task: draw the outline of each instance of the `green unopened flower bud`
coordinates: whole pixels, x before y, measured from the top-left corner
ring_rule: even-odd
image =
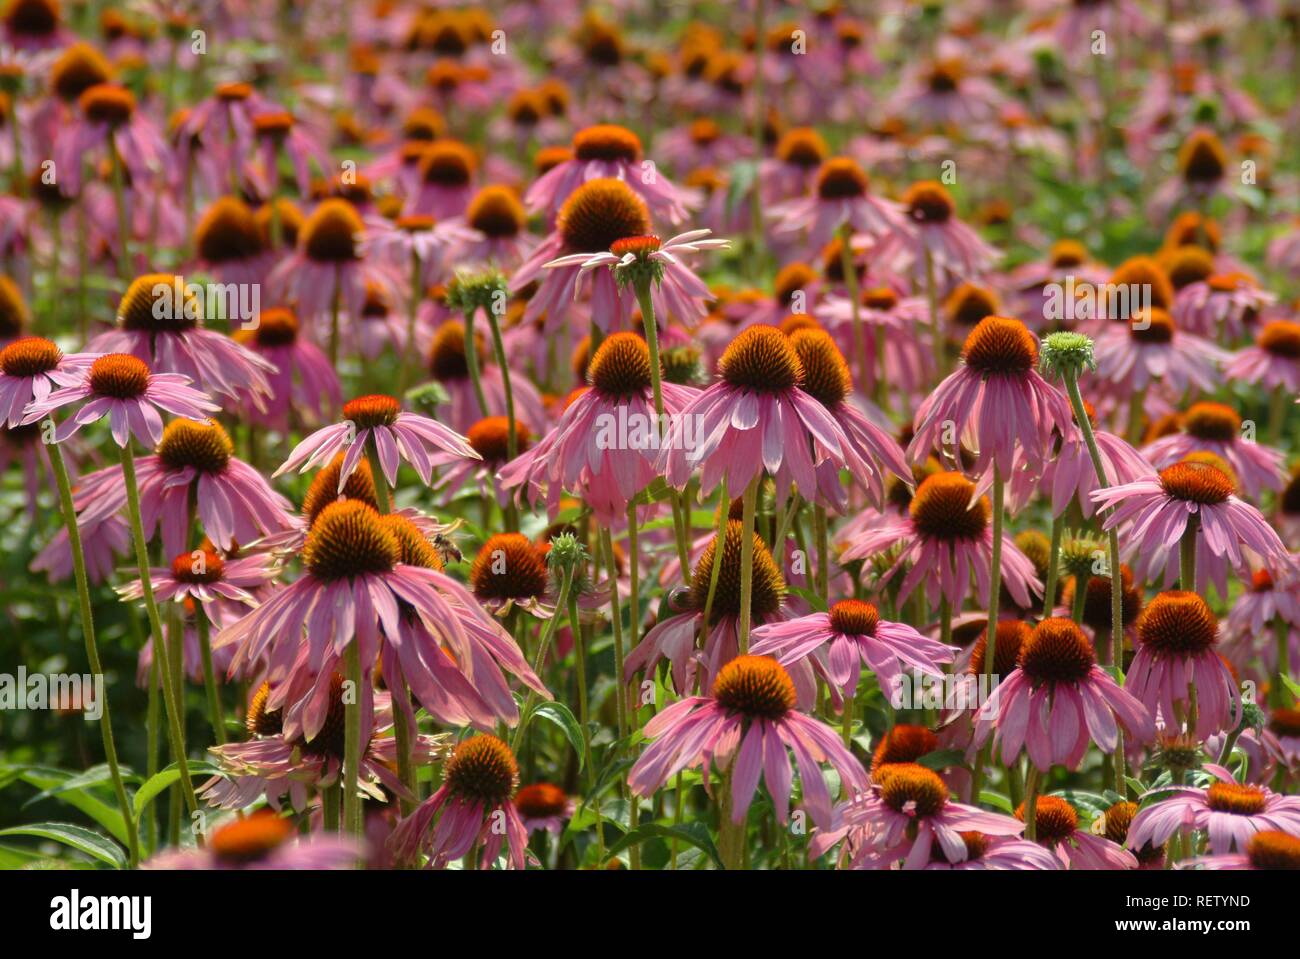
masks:
[[[504,316],[508,300],[508,288],[505,276],[497,269],[472,270],[463,269],[457,271],[448,285],[446,295],[447,306],[465,313],[482,309],[497,316]]]
[[[1045,371],[1061,377],[1076,377],[1085,369],[1096,370],[1093,348],[1093,340],[1084,334],[1066,331],[1059,331],[1049,334],[1043,338],[1040,345],[1040,364]]]
[[[573,533],[565,532],[557,535],[550,541],[550,550],[548,556],[548,562],[552,568],[562,572],[573,569],[586,560],[586,551],[581,543]]]

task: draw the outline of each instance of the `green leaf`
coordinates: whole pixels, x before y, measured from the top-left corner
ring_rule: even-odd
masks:
[[[565,705],[557,701],[548,701],[537,706],[533,712],[537,715],[543,717],[561,728],[577,755],[579,773],[583,770],[585,759],[584,741],[580,725],[569,708]]]
[[[122,848],[110,839],[84,827],[73,824],[49,822],[0,830],[0,836],[25,835],[57,841],[120,869],[126,867],[127,858]]]
[[[53,798],[66,791],[111,782],[111,771],[107,764],[100,764],[41,791],[23,804],[23,809],[46,798]]]
[[[18,779],[40,790],[52,790],[51,797],[67,804],[80,811],[106,830],[121,843],[127,843],[127,833],[122,813],[115,806],[102,801],[87,789],[81,788],[58,789],[75,777],[66,771],[45,767],[31,767],[20,774]]]
[[[609,848],[607,855],[612,857],[623,850],[653,838],[661,838],[670,841],[674,839],[700,850],[721,870],[723,866],[719,854],[706,826],[702,822],[678,826],[668,826],[655,823],[646,823],[628,833],[620,840]]]
[[[1300,699],[1300,683],[1294,680],[1288,675],[1282,674],[1280,678],[1284,686],[1298,699]]]
[[[1094,793],[1076,790],[1062,790],[1055,794],[1069,802],[1073,807],[1086,809],[1095,814],[1104,813],[1113,803],[1107,801],[1105,797]]]
[[[138,824],[145,808],[164,791],[181,779],[178,766],[173,763],[147,780],[135,794],[133,804],[133,815]],[[192,762],[188,764],[191,776],[219,773],[217,769],[210,764],[203,762]]]
[[[1008,798],[998,793],[987,790],[982,790],[980,794],[980,802],[991,805],[1004,812],[1010,815],[1015,813]]]
[[[964,767],[964,754],[962,750],[956,749],[939,749],[923,755],[916,760],[918,764],[935,771],[942,770],[952,766]]]

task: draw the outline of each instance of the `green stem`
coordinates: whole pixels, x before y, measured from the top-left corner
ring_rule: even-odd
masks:
[[[852,730],[854,717],[856,688],[846,693],[842,714],[842,722],[841,729],[843,742],[846,748],[851,749],[852,739]]]
[[[492,340],[495,359],[499,370],[501,371],[507,424],[507,459],[513,461],[518,454],[517,425],[515,415],[515,406],[510,367],[507,359],[498,317],[494,309],[486,309],[485,311]],[[519,517],[512,498],[507,504],[505,511],[506,529],[510,532],[517,532],[519,528]]]
[[[340,832],[340,800],[341,796],[339,783],[336,782],[332,785],[323,786],[320,791],[323,822],[323,829],[328,832]]]
[[[1059,581],[1060,561],[1060,555],[1064,524],[1062,516],[1053,516],[1050,536],[1049,557],[1044,595],[1044,618],[1050,617],[1054,608]]]
[[[725,541],[728,522],[730,501],[728,494],[729,490],[724,483],[720,494],[714,542],[714,560],[710,569],[709,589],[706,598],[701,625],[701,639],[707,637],[712,620],[712,609],[721,569],[721,556],[725,549]],[[690,567],[683,567],[683,578],[690,582]],[[679,694],[686,696],[687,690],[678,690]]]
[[[568,597],[571,591],[574,575],[574,567],[567,567],[562,575],[559,595],[556,604],[556,613],[547,621],[543,631],[534,665],[534,672],[538,677],[542,676],[546,657],[560,618],[559,610],[566,606]],[[535,707],[538,695],[535,691],[530,689],[521,712],[520,717],[511,745],[512,750],[517,756],[524,740],[524,734]],[[575,644],[577,639],[575,632]]]
[[[158,662],[168,722],[168,733],[171,750],[179,772],[181,789],[188,811],[192,814],[199,809],[189,771],[186,754],[181,711],[176,690],[168,679],[173,673],[166,641],[154,595],[149,570],[147,543],[144,533],[133,456],[128,445],[120,452],[130,525],[134,541],[137,566],[141,579],[143,598],[150,625],[154,654]],[[199,843],[203,841],[202,833],[198,833]]]
[[[131,279],[130,243],[131,233],[129,214],[125,199],[125,182],[123,161],[115,145],[111,140],[109,145],[111,185],[117,216],[119,237],[118,250],[118,271],[123,283],[129,283]]]
[[[611,619],[614,637],[616,680],[616,712],[619,740],[624,739],[628,733],[628,706],[626,698],[626,684],[622,681],[624,666],[624,650],[621,609],[617,586],[618,574],[611,533],[608,526],[601,525],[600,530],[600,541],[606,561],[611,593]]]
[[[210,625],[200,604],[195,610],[195,622],[199,642],[207,704],[215,741],[219,745],[226,745],[226,737],[223,712],[213,666],[210,637]]]
[[[642,315],[643,332],[649,354],[652,391],[656,416],[653,433],[655,448],[659,448],[665,413],[662,390],[662,364],[658,342],[657,319],[651,294],[651,278],[638,276],[633,283],[633,291]],[[689,552],[684,519],[682,513],[687,506],[679,495],[673,495],[672,502],[674,533],[679,562],[684,573],[689,573]]]
[[[345,701],[344,760],[342,779],[343,797],[343,831],[355,836],[361,836],[361,803],[359,790],[361,739],[361,708],[360,703],[362,678],[360,661],[359,642],[354,639],[346,647],[344,653],[344,664],[345,676],[351,688],[351,702]]]
[[[939,375],[943,376],[946,366],[946,345],[944,332],[940,320],[937,301],[937,287],[933,257],[927,247],[924,258],[926,293],[926,298],[934,349],[938,367]]]
[[[871,370],[864,325],[861,315],[860,293],[858,288],[857,275],[851,246],[852,226],[846,222],[840,229],[841,253],[840,259],[846,290],[850,301],[854,346],[857,357],[858,373],[864,392]]]
[[[1027,767],[1025,783],[1024,815],[1025,829],[1025,838],[1030,841],[1036,841],[1036,811],[1040,774],[1036,765],[1030,760]]]
[[[489,416],[488,406],[482,384],[475,333],[474,324],[477,307],[472,305],[464,310],[464,340],[467,369],[469,373],[480,412],[480,418]]]
[[[1285,387],[1279,383],[1270,396],[1268,429],[1266,443],[1271,446],[1276,446],[1283,434],[1283,428],[1289,406],[1288,397]]]
[[[1180,588],[1187,591],[1195,592],[1197,572],[1196,565],[1196,554],[1197,538],[1199,530],[1199,518],[1193,514],[1189,517],[1179,545],[1180,565],[1179,570]]]
[[[412,760],[411,735],[401,711],[394,708],[394,730],[399,779],[418,799],[418,785]],[[392,499],[387,482],[382,470],[374,440],[370,438],[367,442],[366,455],[371,467],[379,512],[385,514],[392,513]],[[409,704],[410,698],[408,688],[403,675],[393,677],[390,691],[396,703],[396,697],[405,697],[404,702]],[[409,814],[413,805],[410,800],[400,799],[403,815]]]
[[[51,441],[46,447],[56,480],[63,519],[67,530],[80,609],[81,622],[88,663],[93,674],[98,676],[104,673],[98,649],[82,543],[76,516],[67,469],[58,444]],[[129,864],[132,869],[138,864],[140,852],[134,813],[128,801],[120,769],[111,722],[108,699],[106,694],[99,705],[102,710],[100,722],[101,737],[115,797],[123,819],[128,841]],[[50,419],[46,428],[54,424]]]
[[[996,639],[1001,586],[1001,561],[1003,542],[1004,502],[1004,483],[999,467],[995,462],[992,485],[992,551],[990,575],[990,591],[988,605],[987,637],[983,673],[987,680],[991,682],[994,661],[996,653]]]
[[[1280,615],[1275,618],[1274,626],[1277,662],[1275,680],[1269,685],[1274,707],[1286,706],[1286,691],[1283,679],[1290,676],[1289,635],[1289,624]]]
[[[749,483],[743,495],[742,508],[741,571],[740,603],[738,647],[741,655],[748,653],[752,617],[753,561],[755,511],[758,486],[761,475],[760,470]],[[715,549],[714,567],[719,567],[722,562],[722,554]]]
[[[1118,664],[1123,662],[1123,643],[1122,580],[1117,529],[1108,530],[1108,569],[1111,580],[1111,606],[1112,618],[1110,652],[1111,663]],[[1102,456],[1078,385],[1077,372],[1068,368],[1064,373],[1064,380],[1073,413],[1089,452],[1100,489],[1106,488],[1110,485],[1105,473]]]
[[[412,250],[411,257],[411,285],[410,300],[408,305],[406,331],[406,343],[403,353],[399,376],[399,394],[404,392],[410,381],[410,374],[415,361],[416,350],[416,325],[422,290],[420,282],[421,266],[418,255]]]
[[[334,290],[331,302],[331,315],[328,342],[328,351],[331,365],[337,369],[338,365],[340,341],[341,282],[337,269],[333,278]]]
[[[600,863],[605,860],[602,818],[599,799],[595,794],[595,771],[592,755],[590,735],[585,640],[578,618],[576,594],[571,588],[568,593],[567,604],[569,624],[574,643],[579,704],[579,719],[582,732],[585,768],[587,772],[588,795],[584,801],[590,804],[594,814]]]
[[[817,594],[829,609],[829,554],[828,525],[825,507],[819,504],[814,504],[814,533],[817,549],[817,564],[816,584]]]

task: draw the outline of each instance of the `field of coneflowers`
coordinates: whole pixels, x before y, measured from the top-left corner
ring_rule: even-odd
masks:
[[[1300,869],[1300,6],[1290,0],[924,0],[443,2],[439,0],[2,0],[0,21],[0,867],[9,870],[1165,870]]]

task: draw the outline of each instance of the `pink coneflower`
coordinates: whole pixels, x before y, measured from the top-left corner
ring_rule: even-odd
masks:
[[[1127,673],[1126,690],[1160,716],[1166,728],[1181,728],[1183,717],[1194,736],[1203,739],[1218,731],[1233,729],[1240,720],[1241,706],[1236,681],[1215,648],[1218,641],[1218,621],[1205,602],[1198,594],[1182,590],[1159,593],[1146,607],[1137,624],[1137,651]],[[1195,716],[1189,715],[1195,702]]]
[[[488,408],[482,410],[473,380],[469,373],[466,351],[465,325],[460,320],[447,319],[436,328],[429,351],[428,371],[445,390],[449,397],[436,407],[438,418],[458,432],[465,432],[483,417],[506,415],[504,372],[492,360],[493,353],[481,328],[476,329],[475,341],[479,365],[479,385]],[[537,435],[545,434],[551,426],[551,418],[539,392],[528,377],[514,375],[511,380],[516,417]]]
[[[1201,530],[1197,539],[1196,588],[1200,588],[1213,576],[1212,563],[1198,561],[1202,558],[1216,558],[1220,567],[1225,560],[1238,570],[1247,569],[1241,546],[1245,546],[1269,563],[1286,568],[1292,563],[1280,538],[1258,510],[1235,496],[1235,483],[1225,470],[1204,461],[1184,460],[1162,469],[1158,475],[1092,492],[1091,498],[1099,507],[1110,510],[1103,523],[1104,530],[1130,523],[1129,542],[1145,556],[1158,549],[1168,553],[1183,537],[1189,522],[1198,521]],[[1152,557],[1150,565],[1155,570],[1157,561]]]
[[[1145,744],[1155,738],[1154,722],[1144,706],[1097,666],[1093,647],[1079,626],[1067,618],[1042,619],[1019,649],[1017,668],[997,686],[975,725],[975,743],[981,746],[995,730],[1004,766],[1016,763],[1023,746],[1038,769],[1048,771],[1054,764],[1076,770],[1091,742],[1107,754],[1115,751],[1120,724],[1130,738]]]
[[[400,402],[391,397],[377,394],[355,398],[345,404],[342,411],[343,421],[314,432],[299,443],[273,475],[278,476],[295,468],[302,472],[327,462],[337,453],[347,450],[339,477],[339,491],[367,451],[368,443],[374,442],[381,467],[390,486],[396,485],[399,460],[403,459],[412,465],[427,486],[432,482],[432,462],[430,457],[440,451],[471,459],[481,458],[464,437],[430,418],[401,410]]]
[[[848,447],[869,470],[866,474],[854,470],[852,478],[868,495],[874,504],[882,506],[885,499],[885,480],[887,471],[906,482],[912,482],[912,471],[897,441],[859,409],[852,398],[852,380],[847,362],[830,334],[817,328],[803,328],[790,333],[790,343],[804,370],[802,390],[823,405],[834,421],[841,425]],[[838,513],[846,513],[848,506],[848,491],[840,480],[839,469],[831,458],[816,467],[824,498],[835,502]]]
[[[957,472],[939,472],[924,479],[909,504],[909,515],[901,521],[888,521],[855,537],[841,556],[842,561],[868,558],[896,547],[901,548],[893,565],[883,574],[882,582],[895,577],[909,562],[911,566],[899,587],[898,602],[902,602],[923,582],[931,609],[938,609],[940,597],[946,598],[953,610],[961,609],[973,579],[981,597],[989,593],[993,543],[990,525],[990,507],[987,497],[977,497],[976,485]],[[1040,595],[1043,588],[1032,562],[1017,548],[1011,538],[1004,534],[1002,548],[1002,583],[1021,609],[1032,605],[1031,594]]]
[[[1135,314],[1128,323],[1110,323],[1096,340],[1095,354],[1098,376],[1127,395],[1145,389],[1158,380],[1180,395],[1192,387],[1212,393],[1220,383],[1219,369],[1229,361],[1231,355],[1207,340],[1190,333],[1178,330],[1169,312],[1154,305],[1150,310]]]
[[[214,544],[225,551],[292,527],[289,501],[275,491],[257,470],[233,456],[233,443],[223,427],[211,420],[199,422],[183,418],[171,421],[163,431],[154,456],[139,458],[137,466],[142,518],[147,533],[160,526],[165,553],[175,556],[187,546],[192,508]],[[128,501],[120,466],[112,466],[82,478],[78,485],[76,501],[85,504],[81,517],[90,523],[123,509]]]
[[[1285,584],[1276,582],[1268,570],[1262,568],[1255,571],[1250,580],[1249,587],[1238,596],[1228,612],[1227,619],[1228,632],[1242,639],[1253,640],[1263,635],[1279,617],[1292,626],[1300,627],[1300,582]]]
[[[842,807],[836,828],[816,837],[811,850],[817,856],[844,837],[847,841],[841,855],[841,865],[856,869],[890,869],[898,863],[906,870],[926,868],[936,851],[949,863],[963,863],[970,852],[962,834],[973,830],[988,836],[1020,836],[1024,825],[1008,816],[952,801],[946,784],[935,771],[915,763],[885,763],[875,771],[870,792],[860,793]],[[1029,858],[1038,860],[1040,869],[1047,866],[1042,857],[1032,853]]]
[[[557,164],[534,182],[525,195],[524,201],[530,212],[542,213],[548,223],[558,216],[563,206],[582,185],[596,179],[611,178],[623,181],[640,197],[657,218],[672,224],[681,223],[688,213],[681,192],[661,173],[644,162],[641,143],[636,134],[622,126],[603,124],[585,128],[574,135],[572,157]]]
[[[394,273],[411,277],[413,283],[418,280],[419,287],[409,292],[417,296],[421,290],[444,274],[451,249],[473,238],[473,234],[454,221],[438,221],[431,215],[401,215],[392,221],[384,217],[371,215],[365,219],[366,233],[362,251],[363,255],[373,254],[391,266]]]
[[[215,200],[204,213],[194,230],[193,239],[198,265],[212,272],[220,282],[250,284],[260,283],[275,260],[252,209],[239,197],[223,196]],[[149,277],[151,281],[167,284],[169,277]]]
[[[122,164],[133,183],[142,185],[159,170],[166,147],[159,133],[145,112],[138,110],[134,95],[125,87],[103,82],[87,89],[78,99],[80,117],[61,130],[55,141],[54,156],[59,171],[59,185],[67,196],[79,194],[86,157],[105,147]]]
[[[829,762],[850,794],[867,789],[867,773],[829,727],[797,710],[795,685],[787,672],[771,657],[745,655],[732,660],[718,672],[709,696],[689,696],[660,711],[642,730],[652,740],[627,777],[634,794],[648,798],[681,769],[700,767],[707,778],[711,766],[721,771],[730,768],[732,821],[743,823],[761,778],[765,781],[780,823],[788,820],[792,769],[785,749],[793,750],[798,767],[804,803],[814,823],[827,829],[832,819],[831,797],[818,763]]]
[[[42,428],[37,424],[9,427],[0,420],[0,475],[5,475],[15,463],[21,468],[28,512],[34,521],[42,505],[42,495],[47,488],[46,472],[49,468],[47,451],[42,441]],[[75,467],[70,467],[71,472],[75,473]]]
[[[942,676],[944,663],[952,663],[955,650],[923,635],[907,624],[881,620],[874,604],[853,600],[843,600],[834,604],[828,613],[814,613],[788,621],[761,626],[753,631],[751,650],[754,654],[775,656],[783,667],[813,655],[814,670],[847,697],[857,689],[862,663],[875,673],[881,689],[888,695],[902,682],[904,670],[908,668],[933,676]]]
[[[1062,868],[1060,861],[1050,852],[1036,843],[1013,836],[993,836],[977,831],[964,831],[960,833],[967,855],[960,861],[947,860],[942,844],[932,849],[930,862],[920,868],[927,870],[981,871],[1034,869],[1057,870]]]
[[[514,799],[514,803],[528,833],[541,830],[558,837],[575,811],[576,801],[567,795],[559,786],[544,781],[520,788]]]
[[[941,450],[952,462],[959,462],[960,450],[950,447],[956,438],[945,439],[949,424],[957,424],[962,440],[976,453],[972,471],[980,476],[996,467],[1003,479],[1011,477],[1017,449],[1031,470],[1039,473],[1051,450],[1054,429],[1065,435],[1073,426],[1068,399],[1037,372],[1038,343],[1022,322],[1004,317],[990,316],[980,321],[967,337],[962,352],[963,365],[937,386],[915,413],[916,431],[907,453],[913,459],[933,449]]]
[[[1095,288],[1108,280],[1109,271],[1102,265],[1093,260],[1086,248],[1079,241],[1064,239],[1053,243],[1045,259],[1024,263],[1012,270],[1009,278],[1013,287],[1019,295],[1020,315],[1028,317],[1046,317],[1049,304],[1054,291],[1072,280],[1078,289]]]
[[[186,112],[176,131],[180,169],[189,169],[194,154],[211,156],[211,162],[200,166],[208,175],[208,187],[213,192],[221,193],[221,181],[236,175],[242,179],[242,171],[254,145],[256,115],[278,112],[278,107],[265,99],[248,83],[228,82],[217,85],[213,93]]]
[[[485,868],[495,864],[505,845],[507,868],[525,868],[528,834],[518,809],[511,800],[518,784],[518,767],[511,749],[494,735],[476,735],[460,743],[443,767],[443,785],[395,828],[389,846],[400,860],[411,861],[422,848],[428,854],[431,868],[444,869],[448,863],[481,848],[480,865]],[[504,829],[497,827],[503,817]]]
[[[78,525],[85,559],[88,582],[95,584],[111,580],[115,575],[119,557],[127,556],[131,543],[126,517],[114,513],[92,524],[78,517]],[[33,572],[44,571],[52,582],[69,582],[73,575],[73,559],[66,528],[60,528],[32,561],[30,568]]]
[[[776,145],[773,157],[761,160],[759,164],[760,189],[765,203],[778,203],[802,196],[808,192],[820,168],[831,154],[821,134],[811,127],[797,127],[784,132]]]
[[[428,145],[419,159],[413,193],[408,197],[404,214],[431,216],[442,219],[458,216],[464,213],[474,193],[474,182],[478,166],[478,159],[470,148],[461,142],[450,139],[439,139]]]
[[[342,398],[338,375],[321,349],[303,335],[296,315],[290,308],[272,307],[261,311],[256,329],[238,330],[232,335],[236,341],[274,367],[274,371],[267,375],[268,394],[261,410],[251,403],[243,411],[250,421],[266,427],[285,430],[291,418],[310,424],[318,423],[342,405]]]
[[[700,117],[664,132],[655,140],[656,152],[672,169],[683,170],[704,166],[715,167],[727,167],[736,161],[751,154],[753,149],[753,139],[724,131],[712,117]]]
[[[540,619],[548,619],[556,615],[559,596],[558,577],[552,575],[549,563],[550,541],[535,543],[521,534],[508,532],[489,536],[473,561],[469,574],[469,582],[475,597],[485,610],[500,618],[505,618],[516,608]],[[607,608],[610,596],[607,582],[592,583],[583,575],[572,584],[580,614],[589,622],[595,610]]]
[[[731,490],[742,490],[765,469],[775,480],[778,502],[785,502],[794,483],[803,497],[825,503],[826,497],[818,486],[816,469],[825,460],[867,477],[872,469],[858,454],[841,427],[821,403],[800,388],[805,376],[804,367],[786,335],[774,327],[751,326],[737,336],[717,364],[721,380],[694,397],[682,410],[665,437],[659,465],[670,484],[682,489],[696,469],[702,469],[700,492],[707,494],[723,479]]]
[[[925,298],[917,296],[901,296],[888,285],[864,289],[859,296],[858,314],[863,326],[868,356],[877,356],[878,364],[869,364],[865,374],[857,372],[858,386],[867,395],[876,395],[882,375],[889,385],[909,397],[932,382],[935,357],[926,335],[928,312]],[[853,304],[846,297],[829,297],[815,309],[816,317],[833,336],[842,351],[851,354],[853,350]]]
[[[368,673],[382,657],[387,676],[404,675],[412,691],[437,715],[446,703],[443,644],[453,652],[451,663],[471,672],[485,690],[493,682],[507,702],[499,705],[504,718],[511,722],[518,714],[499,675],[491,676],[493,659],[545,693],[510,638],[462,585],[442,572],[441,558],[411,520],[400,514],[381,515],[363,501],[347,499],[326,505],[315,518],[303,547],[304,574],[249,614],[219,632],[213,647],[238,646],[231,668],[232,675],[266,662],[268,680],[275,684],[270,707],[291,704],[285,722],[295,721],[294,711],[303,703],[302,728],[312,738],[325,720],[324,686],[349,642],[359,642],[363,669]],[[452,698],[465,692],[465,684],[459,683]],[[473,688],[468,697],[477,705]]]
[[[1199,402],[1190,406],[1180,418],[1181,431],[1161,437],[1143,447],[1141,453],[1157,468],[1167,467],[1197,453],[1210,453],[1228,464],[1247,495],[1257,498],[1265,489],[1280,490],[1285,484],[1285,459],[1282,452],[1244,437],[1241,417],[1230,406],[1213,402]]]
[[[536,501],[545,491],[549,507],[558,508],[561,491],[567,490],[580,494],[602,523],[613,523],[625,517],[629,501],[656,478],[661,435],[697,394],[693,388],[663,382],[662,397],[667,422],[661,424],[654,408],[649,350],[644,340],[634,332],[619,332],[607,336],[588,363],[587,375],[592,385],[571,400],[555,427],[530,450],[501,468],[499,480],[503,489],[516,488],[518,497]]]
[[[1077,500],[1084,517],[1091,517],[1096,508],[1090,495],[1097,486],[1096,470],[1081,431],[1075,424],[1066,433],[1055,456],[1046,460],[1040,477],[1027,469],[1016,469],[1011,478],[1009,504],[1014,513],[1029,502],[1038,490],[1050,491],[1052,516],[1060,516]],[[1156,473],[1151,464],[1127,442],[1111,432],[1099,429],[1095,421],[1095,412],[1091,404],[1085,401],[1085,411],[1089,417],[1108,486],[1133,482]]]
[[[463,215],[455,224],[459,229],[455,250],[458,259],[479,263],[492,263],[508,270],[516,269],[531,253],[539,240],[527,230],[527,215],[515,191],[509,187],[500,185],[488,185],[479,190],[470,201]]]
[[[142,869],[183,870],[322,870],[355,868],[364,850],[355,840],[336,835],[297,836],[294,822],[268,810],[261,810],[241,819],[236,819],[215,830],[203,848],[173,848],[160,852],[141,865]]]
[[[363,253],[368,236],[363,219],[352,202],[338,197],[331,197],[321,202],[298,230],[296,250],[273,270],[268,283],[284,302],[295,301],[298,315],[313,320],[329,313],[335,303],[352,316],[359,315],[365,300],[367,280],[373,281],[387,289],[396,289],[399,282],[389,266],[368,262]]]
[[[280,810],[287,796],[290,808],[300,811],[308,808],[312,789],[337,788],[344,763],[345,717],[342,675],[333,673],[326,690],[327,714],[323,728],[308,740],[300,729],[287,731],[285,711],[269,707],[271,687],[263,681],[252,694],[243,720],[249,740],[211,748],[220,773],[200,786],[197,794],[212,806],[224,809],[242,809],[262,798],[275,810]],[[376,691],[373,711],[363,724],[360,763],[360,788],[371,798],[385,803],[385,792],[410,799],[410,793],[395,773],[396,746],[391,695]],[[423,766],[446,757],[446,735],[420,735],[412,737],[412,761]]]
[[[160,410],[201,422],[220,408],[205,395],[191,387],[188,376],[171,373],[151,373],[147,364],[134,356],[118,353],[100,356],[87,366],[80,368],[77,382],[54,391],[42,400],[35,400],[27,406],[22,421],[23,425],[37,422],[57,409],[86,400],[84,405],[59,425],[54,434],[55,442],[62,442],[87,425],[108,416],[113,437],[118,446],[125,448],[131,435],[145,445],[154,446],[164,437]]]
[[[294,172],[294,177],[299,194],[305,196],[310,193],[313,163],[323,173],[330,169],[330,156],[315,134],[306,128],[289,111],[272,109],[266,112],[256,112],[252,119],[252,125],[261,162],[260,181],[257,185],[259,196],[274,198],[279,190],[279,161],[281,157],[287,158]]]
[[[1289,393],[1300,393],[1300,323],[1286,320],[1273,320],[1264,325],[1257,336],[1255,344],[1236,353],[1223,370],[1228,379],[1256,384],[1268,390],[1283,390]]]
[[[170,567],[151,569],[150,576],[155,599],[160,603],[171,601],[198,605],[210,623],[219,628],[232,622],[258,604],[268,591],[264,588],[276,578],[279,572],[272,556],[264,553],[253,553],[242,556],[223,555],[206,544],[197,549],[182,552],[173,559]],[[143,584],[137,578],[119,589],[119,594],[126,600],[140,600],[143,595]]]
[[[1175,323],[1199,335],[1231,343],[1249,333],[1252,326],[1264,310],[1276,302],[1276,296],[1260,288],[1253,279],[1241,272],[1214,273],[1204,280],[1195,282],[1179,290],[1173,309]]]
[[[986,78],[973,74],[964,59],[948,50],[941,50],[941,55],[927,63],[919,63],[907,68],[887,106],[890,115],[913,118],[924,127],[935,129],[957,128],[961,129],[993,119],[1007,101],[995,85]]]
[[[434,467],[445,467],[435,487],[439,494],[439,501],[445,503],[470,482],[483,495],[490,495],[504,507],[508,501],[508,492],[497,482],[497,471],[510,462],[510,421],[505,417],[486,417],[470,427],[466,434],[467,443],[479,454],[480,459],[469,459],[449,454],[434,454]],[[526,454],[533,445],[532,433],[523,422],[515,421],[513,425],[517,456]]]
[[[274,371],[272,365],[228,336],[200,326],[204,306],[186,287],[183,278],[172,274],[145,274],[134,279],[119,302],[116,327],[93,338],[87,348],[93,352],[130,354],[146,362],[151,370],[185,375],[202,391],[259,406],[270,391],[266,376]]]
[[[1246,840],[1244,852],[1198,857],[1181,864],[1186,868],[1217,870],[1300,870],[1300,838],[1284,832],[1273,830],[1261,830],[1253,834]]]
[[[84,371],[97,357],[92,353],[65,354],[50,340],[34,336],[26,336],[13,341],[0,350],[0,422],[12,429],[22,421],[24,409],[32,402],[45,400],[55,389],[72,386],[79,381]]]
[[[1300,766],[1300,710],[1295,707],[1283,707],[1279,706],[1271,710],[1267,725],[1261,736],[1262,743],[1268,754],[1292,772]],[[1252,774],[1259,768],[1252,763]]]
[[[856,160],[840,155],[825,161],[820,167],[810,195],[802,196],[779,205],[769,212],[776,221],[775,234],[799,233],[804,235],[806,247],[818,251],[843,228],[874,238],[907,232],[909,228],[898,204],[870,194],[868,177]]]
[[[940,274],[965,278],[986,272],[998,258],[998,252],[979,238],[975,231],[957,217],[955,204],[947,189],[937,181],[920,181],[909,187],[900,203],[911,230],[896,232],[886,239],[880,255],[890,261],[895,270],[909,272],[924,281],[927,260]]]
[[[625,660],[625,678],[630,680],[638,671],[652,671],[661,659],[669,660],[675,689],[683,696],[694,688],[697,672],[702,669],[700,688],[709,689],[723,665],[735,658],[739,651],[738,626],[741,613],[740,593],[743,522],[733,518],[728,521],[721,544],[714,535],[697,560],[689,586],[676,605],[685,610],[657,621]],[[750,611],[754,626],[789,618],[784,608],[786,581],[762,538],[754,533],[752,588]],[[811,709],[817,684],[811,666],[805,659],[791,664],[801,704]],[[721,564],[707,623],[703,623],[715,561]],[[695,640],[702,630],[705,634],[703,649],[696,651]]]
[[[1218,780],[1204,789],[1181,786],[1172,787],[1172,794],[1142,809],[1135,818],[1128,832],[1128,845],[1136,848],[1146,844],[1161,845],[1183,827],[1205,832],[1210,851],[1216,855],[1245,852],[1251,836],[1264,831],[1280,831],[1292,836],[1300,836],[1300,797],[1280,795],[1263,786],[1237,783],[1229,770],[1216,764],[1206,764],[1203,768]]]
[[[714,298],[707,285],[679,259],[684,254],[729,247],[729,241],[709,238],[710,230],[700,229],[677,235],[662,243],[657,236],[647,235],[621,238],[598,252],[569,254],[545,263],[544,269],[574,271],[572,285],[576,293],[580,290],[582,277],[591,272],[609,268],[622,302],[608,302],[603,295],[608,289],[593,278],[592,313],[597,325],[605,329],[631,312],[636,301],[631,285],[621,282],[619,272],[635,263],[647,264],[655,277],[649,288],[657,319],[664,326],[671,320],[692,325],[708,313],[706,303]],[[570,282],[566,277],[563,288],[568,289]],[[528,309],[533,310],[534,297]]]
[[[1096,835],[1079,827],[1078,813],[1068,801],[1058,796],[1044,795],[1037,797],[1035,811],[1036,841],[1054,854],[1064,868],[1079,870],[1129,870],[1138,868],[1138,860],[1132,852],[1103,835]],[[1026,806],[1022,803],[1016,811],[1016,818],[1024,822]]]

